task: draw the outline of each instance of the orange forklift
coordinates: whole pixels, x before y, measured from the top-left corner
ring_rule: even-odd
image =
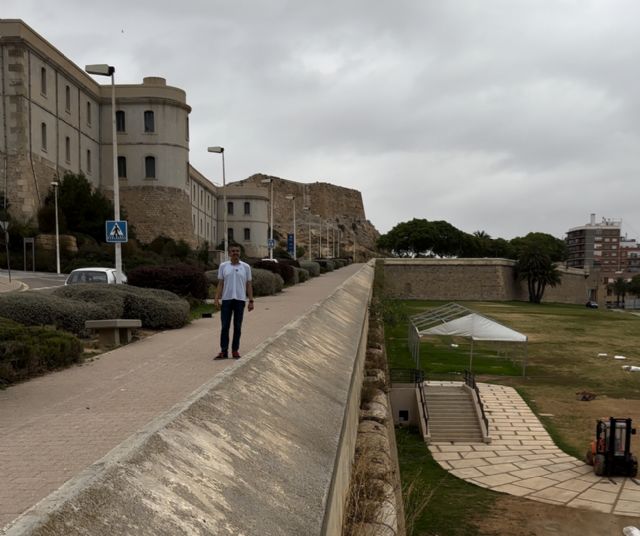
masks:
[[[593,466],[595,475],[602,476],[627,476],[633,478],[637,477],[638,467],[637,457],[630,452],[631,435],[637,432],[632,426],[632,419],[615,418],[611,417],[607,419],[597,419],[595,440],[591,442],[590,448],[587,452],[585,459],[586,463]]]

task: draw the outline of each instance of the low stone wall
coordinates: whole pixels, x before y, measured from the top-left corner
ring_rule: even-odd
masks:
[[[526,283],[516,281],[514,274],[515,261],[506,259],[384,259],[385,290],[388,297],[402,299],[418,299],[464,301],[526,301],[528,297]],[[596,275],[589,275],[583,270],[559,268],[562,274],[562,283],[554,288],[548,287],[543,298],[545,302],[583,304],[588,300],[589,289],[597,286]]]
[[[155,421],[17,519],[6,531],[6,536],[31,535],[53,536],[134,534],[154,536],[188,534],[289,535],[339,535],[357,432],[368,314],[374,268],[369,264],[343,284],[335,293],[196,392],[192,397]]]

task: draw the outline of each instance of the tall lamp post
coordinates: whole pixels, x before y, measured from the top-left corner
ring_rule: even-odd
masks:
[[[269,259],[273,261],[273,251],[274,247],[273,232],[273,212],[274,208],[273,189],[273,178],[261,179],[261,183],[269,183],[270,185],[269,201],[270,209],[270,228],[268,248],[269,248]]]
[[[219,146],[208,147],[208,152],[217,153],[221,154],[222,158],[222,166],[223,188],[223,206],[224,204],[223,213],[223,239],[224,259],[228,261],[228,223],[227,219],[228,213],[228,209],[226,195],[226,182],[225,169],[224,148]]]
[[[311,253],[312,248],[311,225],[311,218],[310,207],[306,205],[303,209],[303,211],[307,213],[306,214],[308,219],[308,238],[307,242],[308,250],[308,260],[311,261],[312,259],[312,251]]]
[[[292,201],[293,205],[293,260],[297,260],[297,245],[296,222],[296,206],[295,201],[296,197],[291,194],[285,196],[285,198]]]
[[[110,76],[112,89],[111,95],[112,117],[112,142],[113,164],[113,185],[114,219],[120,222],[120,210],[119,187],[118,168],[117,163],[118,159],[117,148],[116,112],[115,105],[115,83],[114,79],[115,67],[105,64],[92,64],[85,66],[85,71],[90,74],[104,76]],[[122,251],[120,242],[115,242],[115,259],[116,283],[122,283]]]
[[[56,269],[58,276],[61,272],[60,265],[60,255],[59,232],[58,204],[58,195],[59,181],[54,181],[50,183],[54,190],[55,221],[56,245]]]

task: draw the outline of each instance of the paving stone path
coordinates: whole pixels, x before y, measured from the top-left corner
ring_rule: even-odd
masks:
[[[467,443],[432,443],[428,446],[435,460],[453,475],[482,487],[547,503],[629,516],[640,516],[640,481],[623,477],[604,478],[594,475],[593,468],[582,461],[566,454],[557,447],[536,416],[512,387],[478,383],[489,424],[490,436],[492,440],[491,444]]]

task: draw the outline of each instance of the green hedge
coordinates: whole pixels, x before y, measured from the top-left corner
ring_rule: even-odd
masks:
[[[105,309],[110,314],[99,318],[122,318],[141,319],[143,328],[152,329],[172,329],[184,326],[189,320],[189,303],[184,299],[171,292],[159,289],[143,288],[126,285],[114,285],[84,284],[61,287],[54,290],[54,296],[61,296],[74,303],[85,303],[89,305],[105,304]]]
[[[296,284],[297,283],[301,283],[309,280],[310,276],[309,271],[303,268],[298,268],[294,267]]]
[[[268,270],[257,268],[252,268],[252,284],[254,296],[264,296],[273,295],[281,292],[284,286],[284,282],[281,276]]]
[[[82,361],[83,349],[82,345],[76,337],[70,334],[50,328],[24,326],[16,322],[0,317],[0,386],[27,379],[45,372],[74,364]]]
[[[178,264],[170,266],[141,266],[129,271],[127,275],[129,285],[138,287],[160,289],[169,291],[184,297],[191,297],[199,299],[207,299],[207,294],[208,284],[203,270],[193,266],[185,264]]]
[[[52,294],[47,294],[37,291],[25,291],[27,292],[0,294],[0,317],[9,318],[23,325],[30,326],[37,326],[50,325],[77,334],[81,333],[84,329],[84,321],[90,319],[104,319],[110,317],[107,309],[97,304],[68,299]]]
[[[313,261],[300,261],[300,265],[302,269],[306,269],[311,277],[318,277],[320,274],[320,263]]]

